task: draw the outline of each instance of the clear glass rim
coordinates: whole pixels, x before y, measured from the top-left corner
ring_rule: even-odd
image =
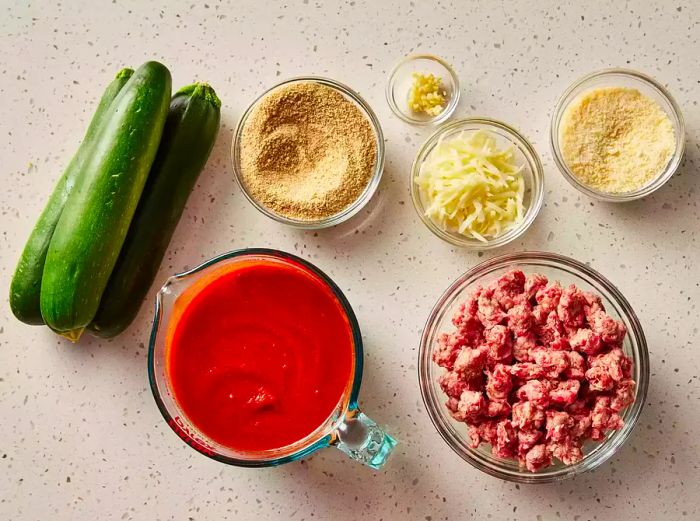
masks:
[[[378,118],[367,102],[356,92],[344,84],[329,78],[318,76],[300,76],[287,79],[272,86],[257,97],[248,107],[241,117],[235,130],[231,148],[231,164],[237,184],[248,201],[259,211],[268,217],[280,223],[302,229],[313,230],[331,227],[346,221],[360,212],[365,205],[369,202],[379,186],[383,174],[385,158],[385,146],[383,132]],[[375,135],[377,151],[374,171],[370,180],[364,190],[354,202],[337,214],[322,219],[310,221],[290,218],[276,213],[267,208],[256,200],[248,191],[243,180],[240,165],[240,145],[242,137],[242,133],[248,118],[253,110],[262,99],[270,93],[282,86],[292,83],[302,83],[313,82],[333,88],[349,98],[361,109],[370,122]]]
[[[394,115],[403,121],[410,124],[420,126],[428,126],[440,124],[450,118],[454,112],[458,104],[460,96],[460,86],[458,77],[455,71],[451,65],[443,59],[435,55],[429,54],[413,54],[405,57],[398,61],[392,69],[389,75],[385,90],[385,94],[387,102]],[[431,60],[436,62],[446,69],[454,86],[452,96],[444,110],[435,117],[427,119],[422,119],[412,118],[399,108],[394,98],[393,91],[396,75],[400,68],[406,64],[419,59]]]
[[[627,202],[642,198],[656,191],[668,181],[680,166],[685,148],[685,128],[684,119],[680,108],[668,90],[655,79],[643,73],[634,70],[622,68],[609,68],[590,73],[574,81],[562,94],[557,101],[550,124],[550,146],[555,163],[560,172],[568,182],[578,190],[591,198],[606,202]],[[572,94],[587,83],[605,76],[626,76],[644,84],[656,92],[666,101],[672,112],[672,123],[677,126],[676,147],[674,154],[664,170],[651,182],[638,190],[617,194],[604,192],[591,188],[580,182],[573,172],[568,167],[563,157],[559,142],[559,129],[565,110],[574,99]]]
[[[537,217],[543,203],[544,193],[544,169],[538,154],[532,144],[516,129],[501,121],[484,117],[470,117],[458,119],[440,126],[431,134],[421,146],[411,167],[409,183],[410,192],[413,205],[420,219],[433,234],[452,245],[474,250],[483,251],[501,247],[521,237],[529,228]],[[517,226],[498,237],[489,240],[485,243],[477,240],[459,236],[444,230],[438,226],[425,214],[419,191],[415,185],[415,180],[426,157],[443,134],[467,125],[480,125],[499,129],[507,133],[511,140],[517,143],[524,149],[529,168],[535,181],[531,188],[531,200],[522,222]]]
[[[198,443],[187,443],[195,450],[214,460],[231,465],[246,467],[258,467],[273,466],[300,459],[317,450],[329,446],[332,441],[334,431],[348,412],[357,408],[357,401],[363,373],[363,346],[361,333],[356,316],[348,300],[332,279],[313,264],[295,255],[279,250],[264,248],[249,248],[234,250],[214,257],[191,269],[168,278],[156,297],[154,316],[148,347],[148,373],[150,389],[160,412],[169,427],[182,438],[172,414],[162,397],[157,380],[155,362],[156,341],[160,330],[163,310],[162,293],[173,281],[178,281],[228,259],[243,257],[267,257],[297,263],[319,277],[332,291],[342,306],[351,328],[355,355],[353,377],[347,391],[343,395],[331,415],[315,430],[304,438],[287,446],[267,451],[251,452],[252,459],[237,458],[221,454]],[[334,421],[330,421],[338,410],[342,411]]]
[[[649,358],[646,340],[640,322],[628,301],[612,283],[595,270],[574,259],[553,253],[534,251],[527,251],[518,253],[502,255],[481,263],[457,278],[443,293],[431,311],[423,331],[418,356],[418,376],[422,399],[432,423],[440,435],[455,453],[474,467],[490,475],[509,481],[521,483],[550,483],[566,479],[598,467],[614,455],[629,437],[636,425],[646,400],[649,382]],[[430,371],[432,343],[437,333],[436,327],[462,288],[476,281],[489,272],[515,263],[528,261],[544,263],[550,267],[573,269],[576,276],[580,276],[577,272],[583,273],[606,290],[632,327],[629,333],[640,376],[637,386],[635,402],[625,410],[625,426],[611,434],[580,462],[554,470],[545,470],[535,473],[514,470],[493,460],[488,460],[464,444],[444,418],[443,405],[430,382]]]

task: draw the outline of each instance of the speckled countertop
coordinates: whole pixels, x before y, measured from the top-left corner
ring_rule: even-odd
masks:
[[[3,189],[0,193],[0,384],[0,518],[9,520],[428,519],[700,519],[700,442],[700,358],[698,326],[700,231],[699,185],[700,100],[700,5],[696,2],[555,2],[440,2],[325,2],[306,0],[283,2],[144,2],[3,2],[0,6],[0,119],[2,126]],[[331,449],[279,469],[251,470],[229,467],[205,458],[183,444],[163,422],[149,391],[146,373],[146,345],[152,305],[144,306],[134,326],[112,342],[85,339],[75,347],[44,330],[15,322],[6,303],[9,280],[23,244],[53,184],[81,136],[98,95],[117,69],[159,59],[172,69],[175,88],[197,79],[210,81],[223,100],[223,126],[212,157],[193,194],[156,282],[226,250],[251,246],[276,247],[306,257],[335,278],[358,313],[366,345],[366,372],[360,399],[366,412],[393,432],[401,444],[383,472],[372,472]],[[521,249],[542,249],[568,255],[591,264],[618,285],[640,316],[649,341],[652,371],[648,402],[633,437],[612,460],[593,473],[551,486],[519,486],[486,476],[456,457],[437,435],[424,410],[417,382],[416,366],[418,337],[431,306],[451,280],[484,258]],[[387,73],[395,61],[416,50],[439,53],[456,67],[463,85],[458,115],[486,115],[512,123],[533,141],[546,167],[546,191],[543,211],[524,239],[498,252],[479,254],[454,249],[436,238],[421,224],[410,203],[407,176],[414,154],[430,130],[407,127],[391,114],[383,96]],[[379,193],[361,215],[337,228],[316,233],[288,229],[260,215],[241,195],[230,172],[228,152],[236,120],[251,100],[276,81],[299,74],[323,74],[352,85],[374,107],[384,127],[388,160]],[[555,169],[547,141],[549,120],[557,96],[578,76],[608,66],[628,66],[649,73],[668,87],[683,109],[687,125],[687,154],[682,168],[663,189],[644,201],[616,206],[593,202],[572,189]]]

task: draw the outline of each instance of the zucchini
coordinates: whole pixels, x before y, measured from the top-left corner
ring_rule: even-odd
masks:
[[[92,321],[126,235],[158,146],[167,114],[171,91],[171,77],[167,67],[157,62],[147,62],[136,71],[111,105],[97,134],[89,157],[79,173],[51,239],[44,268],[40,296],[41,313],[47,325],[56,332],[74,341],[78,339],[85,327]]]
[[[182,89],[173,97],[157,154],[132,221],[125,241],[102,297],[98,311],[89,328],[94,335],[109,338],[120,334],[136,317],[144,299],[153,282],[185,206],[188,197],[211,152],[219,129],[220,119],[220,102],[212,88],[206,84],[196,83]]]
[[[99,126],[112,102],[134,72],[133,69],[125,68],[120,71],[104,92],[81,143],[56,185],[30,235],[19,260],[10,287],[9,301],[12,312],[20,321],[32,325],[44,324],[40,309],[40,289],[45,260],[50,241],[76,177],[89,155],[89,151]]]

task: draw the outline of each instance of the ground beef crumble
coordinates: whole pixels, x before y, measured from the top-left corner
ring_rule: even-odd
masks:
[[[634,401],[636,384],[632,377],[632,361],[622,350],[626,330],[624,324],[606,313],[599,296],[581,290],[573,284],[565,288],[540,274],[525,275],[521,270],[512,270],[485,287],[476,289],[466,302],[460,306],[452,321],[456,330],[440,335],[432,359],[447,371],[439,377],[439,384],[448,398],[446,405],[454,420],[466,423],[472,448],[488,442],[495,457],[519,459],[520,465],[534,472],[551,465],[554,457],[565,464],[573,464],[583,459],[582,446],[586,440],[602,440],[610,430],[620,429],[624,424],[619,413]]]

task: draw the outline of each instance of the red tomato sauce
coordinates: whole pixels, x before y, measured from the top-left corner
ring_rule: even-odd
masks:
[[[269,258],[251,258],[231,263],[200,280],[179,297],[168,332],[167,369],[174,397],[191,423],[212,440],[231,449],[247,452],[282,448],[306,437],[324,423],[335,410],[351,384],[354,368],[354,344],[350,323],[340,302],[329,287],[315,274],[297,263]]]

